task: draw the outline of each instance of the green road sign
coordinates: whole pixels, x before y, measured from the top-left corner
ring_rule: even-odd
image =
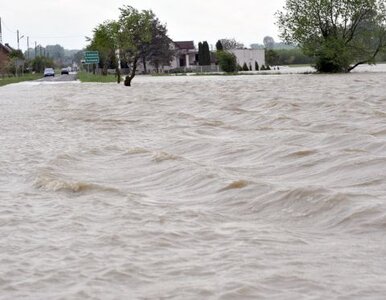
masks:
[[[99,55],[98,51],[86,51],[85,50],[84,55],[85,64],[90,64],[99,63]]]

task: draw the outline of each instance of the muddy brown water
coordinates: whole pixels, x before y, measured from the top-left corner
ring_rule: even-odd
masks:
[[[10,85],[0,89],[0,299],[384,299],[386,291],[386,73],[360,72],[347,75],[302,75],[218,77],[137,77],[131,88],[110,84],[49,83],[39,82]]]

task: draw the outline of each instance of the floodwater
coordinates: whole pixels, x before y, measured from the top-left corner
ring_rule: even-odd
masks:
[[[345,75],[308,75],[144,77],[135,78],[132,88],[110,84],[48,83],[40,82],[9,85],[0,90],[0,299],[385,299],[386,289],[386,73],[362,72]]]

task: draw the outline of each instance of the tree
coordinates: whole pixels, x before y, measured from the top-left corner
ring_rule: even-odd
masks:
[[[236,56],[232,53],[227,51],[217,51],[216,53],[216,57],[219,64],[222,70],[227,73],[232,73],[237,72],[238,68]]]
[[[65,53],[64,49],[61,45],[57,44],[55,45],[47,45],[45,48],[45,50],[46,56],[51,58],[60,65],[63,63],[65,55]]]
[[[203,45],[202,42],[199,42],[198,47],[198,58],[199,64],[200,66],[204,65],[203,59],[204,59],[203,49]]]
[[[207,41],[204,41],[202,45],[202,50],[203,62],[202,60],[203,65],[207,66],[211,64],[211,60],[209,46]]]
[[[50,67],[54,68],[55,66],[54,61],[50,58],[49,58],[42,56],[36,56],[31,62],[32,70],[38,73],[43,73],[43,72],[46,67]]]
[[[386,49],[386,0],[327,0],[323,1],[317,0],[287,0],[283,11],[277,13],[279,28],[281,32],[281,36],[285,41],[297,43],[307,56],[316,57],[316,69],[321,72],[349,72],[359,65],[367,63],[374,63],[376,56]]]
[[[139,62],[142,61],[146,73],[146,63],[149,62],[158,70],[160,65],[169,64],[175,52],[170,47],[171,41],[169,37],[168,39],[166,26],[161,23],[151,10],[144,10],[140,11],[130,6],[123,6],[120,10],[120,16],[118,21],[108,21],[101,24],[96,27],[93,32],[93,37],[88,39],[90,43],[87,50],[98,50],[100,55],[100,62],[103,68],[105,74],[108,67],[116,66],[117,76],[117,82],[120,83],[120,65],[127,65],[129,69],[129,73],[126,77],[124,83],[126,86],[130,86],[132,80],[135,76]]]
[[[268,65],[278,65],[279,63],[279,56],[275,50],[271,49],[269,49],[269,50],[265,52],[265,59]]]
[[[219,51],[223,51],[223,49],[224,51],[223,46],[220,40],[218,40],[216,44],[216,50]]]
[[[275,43],[274,39],[270,36],[265,36],[263,40],[264,45],[266,49],[273,49],[275,45]]]
[[[249,71],[249,69],[246,62],[245,61],[242,67],[243,71]]]
[[[175,53],[170,46],[172,41],[167,35],[167,30],[166,25],[161,24],[158,18],[154,16],[152,20],[152,37],[150,43],[144,43],[142,47],[142,59],[145,73],[147,73],[146,62],[147,60],[156,68],[157,74],[159,71],[159,67],[165,65],[169,65]]]
[[[117,48],[117,43],[116,39],[118,32],[119,28],[119,24],[114,21],[106,21],[96,27],[93,31],[93,37],[89,39],[90,43],[86,50],[94,50],[99,52],[100,64],[102,68],[102,74],[107,76],[107,69],[112,66],[116,64],[116,57],[115,53]]]
[[[259,65],[257,61],[255,61],[255,70],[258,71],[259,71]]]
[[[125,86],[131,86],[131,81],[135,76],[137,68],[137,65],[142,55],[141,50],[143,50],[143,46],[151,42],[152,38],[152,21],[155,16],[151,10],[144,10],[140,11],[130,6],[125,6],[120,9],[119,25],[118,44],[118,48],[123,59],[124,59],[128,62],[130,69],[130,74],[126,76],[124,82]]]
[[[223,47],[223,51],[224,50],[241,49],[244,48],[244,44],[238,42],[234,39],[220,39],[220,41]]]

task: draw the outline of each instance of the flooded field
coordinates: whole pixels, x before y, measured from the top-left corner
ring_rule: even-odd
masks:
[[[132,88],[110,84],[48,83],[40,82],[17,84],[0,88],[0,299],[384,299],[386,292],[386,73],[356,73],[345,75],[316,75],[141,77],[134,79]]]

